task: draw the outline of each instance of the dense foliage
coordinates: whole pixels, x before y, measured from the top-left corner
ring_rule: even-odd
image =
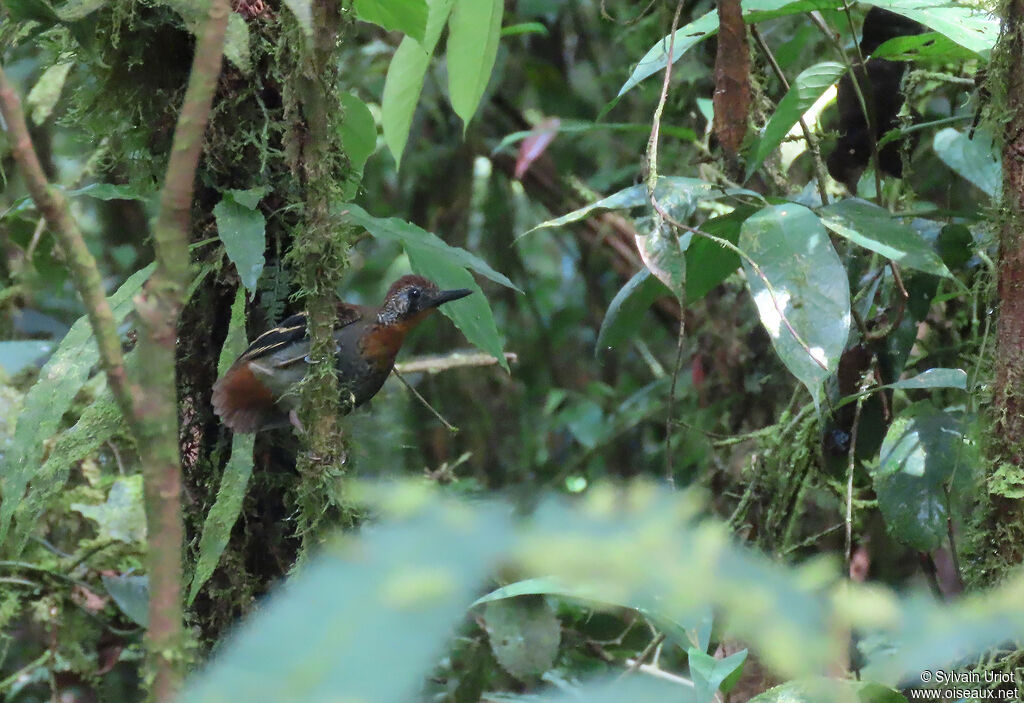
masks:
[[[110,385],[70,260],[15,157],[12,129],[0,130],[0,439],[0,696],[7,700],[142,701],[155,666],[187,666],[183,701],[482,700],[899,700],[947,682],[954,698],[1021,695],[1024,580],[1014,575],[1024,527],[997,517],[1024,498],[1022,467],[991,452],[999,229],[1008,221],[999,149],[1014,100],[1007,76],[1020,68],[993,9],[962,2],[767,0],[634,3],[614,0],[356,0],[350,3],[233,1],[191,209],[190,272],[176,343],[177,442],[182,463],[185,545],[170,556],[183,571],[185,640],[144,663],[152,613],[153,501],[144,497],[145,450]],[[132,378],[147,375],[149,361],[137,348],[142,295],[158,274],[163,245],[152,235],[195,51],[208,21],[205,1],[1,0],[0,64],[22,98],[45,176],[64,196],[102,275]],[[333,311],[333,298],[378,305],[393,280],[410,271],[475,294],[447,305],[405,344],[396,378],[367,407],[340,418],[329,364],[316,365],[301,392],[303,428],[231,435],[210,408],[211,386],[253,337],[296,311]]]

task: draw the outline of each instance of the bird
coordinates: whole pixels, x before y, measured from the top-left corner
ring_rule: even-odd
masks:
[[[435,283],[419,275],[404,275],[391,285],[380,308],[337,302],[337,321],[333,334],[336,344],[336,370],[342,392],[342,406],[345,413],[367,402],[380,390],[394,365],[395,359],[408,333],[441,305],[471,295],[471,289],[441,290]],[[310,345],[305,314],[295,314],[258,336],[214,385],[212,396],[213,409],[227,427],[238,433],[250,433],[292,424],[301,429],[296,413],[299,400],[293,386],[306,375]]]

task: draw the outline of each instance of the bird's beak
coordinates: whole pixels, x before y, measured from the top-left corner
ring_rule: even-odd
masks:
[[[457,289],[453,290],[446,290],[440,291],[436,294],[431,302],[431,307],[437,307],[445,303],[460,299],[471,294],[473,291],[469,289]]]

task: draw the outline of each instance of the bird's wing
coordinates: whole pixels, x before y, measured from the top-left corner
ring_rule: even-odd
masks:
[[[288,346],[302,342],[308,338],[307,319],[303,312],[284,319],[281,324],[263,333],[253,341],[245,352],[241,355],[240,360],[252,361],[272,356]],[[340,302],[337,307],[338,318],[335,327],[335,331],[358,321],[362,318],[363,312],[358,306]],[[307,354],[305,350],[301,354],[272,361],[274,367],[283,367],[304,359]]]

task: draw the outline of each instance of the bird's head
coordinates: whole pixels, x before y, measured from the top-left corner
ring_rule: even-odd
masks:
[[[423,277],[415,275],[407,275],[398,279],[390,288],[378,314],[378,321],[385,325],[416,322],[442,304],[462,298],[473,292],[467,289],[442,290],[433,282]]]

